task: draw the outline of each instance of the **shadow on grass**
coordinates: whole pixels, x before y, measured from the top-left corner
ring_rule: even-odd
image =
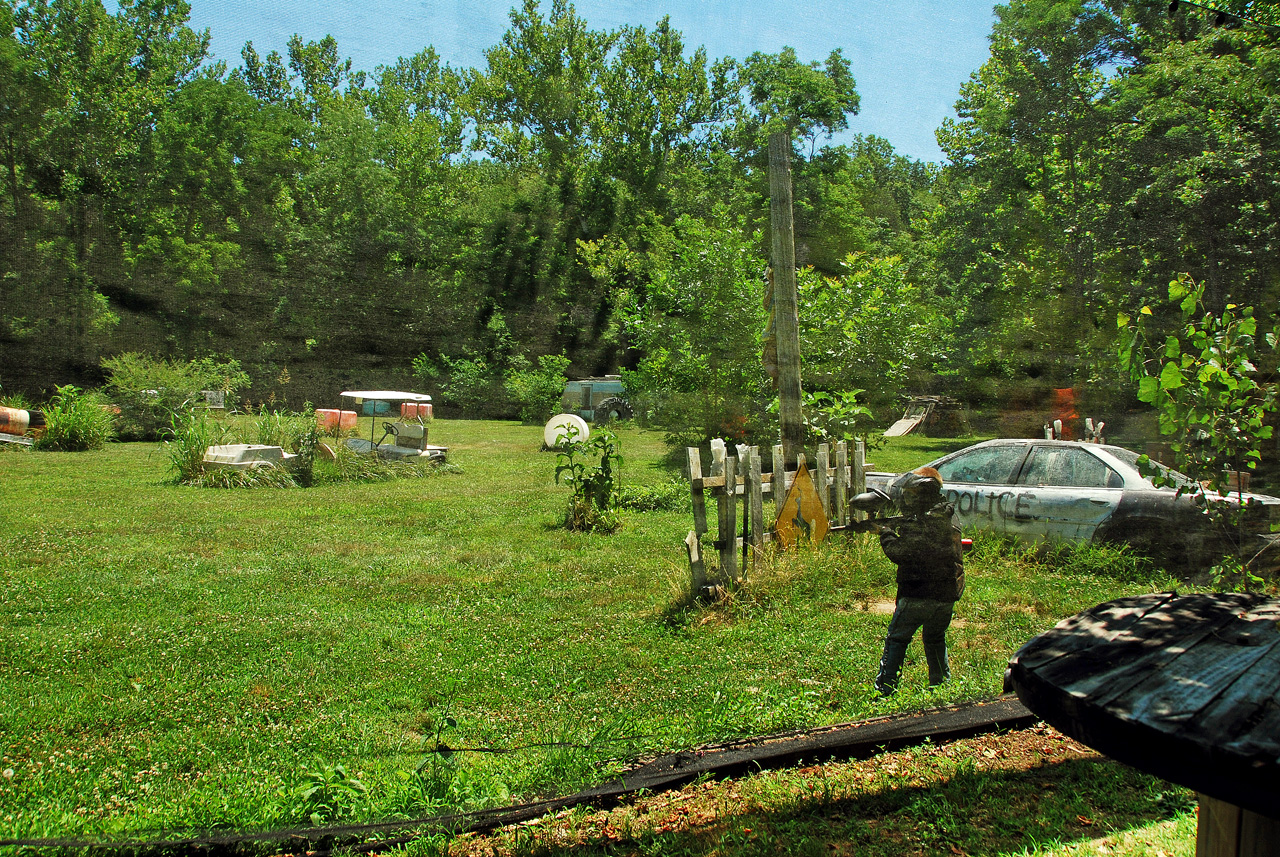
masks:
[[[1194,808],[1191,793],[1107,759],[1076,759],[1019,771],[967,772],[930,786],[882,787],[850,798],[824,793],[824,779],[810,780],[808,793],[782,784],[775,788],[791,793],[745,799],[735,793],[703,813],[693,802],[669,802],[661,810],[589,827],[579,842],[550,841],[546,830],[514,836],[509,855],[576,854],[746,855],[767,854],[839,854],[877,855],[924,854],[1005,855],[1092,839],[1174,818]],[[775,803],[778,808],[761,811],[752,804]]]

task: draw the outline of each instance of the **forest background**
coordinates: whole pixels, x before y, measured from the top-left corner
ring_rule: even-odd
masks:
[[[1274,329],[1280,280],[1280,5],[1270,2],[1193,3],[1021,0],[997,7],[989,58],[959,91],[956,117],[937,129],[945,163],[912,161],[874,135],[828,144],[858,110],[856,70],[839,51],[816,61],[788,49],[739,61],[691,49],[668,23],[595,31],[567,3],[525,1],[481,68],[450,68],[432,48],[371,72],[354,69],[334,39],[290,42],[286,57],[245,46],[239,67],[208,61],[208,33],[190,30],[186,2],[135,0],[109,14],[97,0],[0,0],[0,382],[3,393],[42,397],[59,385],[97,386],[107,380],[103,362],[137,351],[160,359],[233,361],[250,376],[247,403],[334,405],[340,389],[406,386],[435,395],[445,415],[514,417],[509,380],[541,366],[578,377],[622,370],[640,415],[687,438],[767,435],[772,387],[760,363],[769,243],[766,133],[782,124],[791,130],[804,388],[836,409],[856,401],[888,415],[906,394],[947,393],[982,411],[1042,413],[1053,389],[1075,387],[1082,412],[1117,414],[1137,403],[1128,373],[1117,361],[1117,314],[1150,305],[1153,342],[1183,321],[1165,290],[1183,272],[1203,284],[1206,307],[1256,306],[1262,330]]]

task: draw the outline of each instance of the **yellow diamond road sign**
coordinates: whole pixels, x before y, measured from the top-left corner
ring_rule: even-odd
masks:
[[[829,529],[829,522],[809,473],[801,458],[795,478],[780,508],[775,526],[775,535],[781,547],[787,549],[801,541],[822,542]]]

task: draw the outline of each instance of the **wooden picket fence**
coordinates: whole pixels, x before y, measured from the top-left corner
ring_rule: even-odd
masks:
[[[722,439],[711,441],[711,473],[703,476],[700,449],[693,447],[686,448],[693,504],[694,526],[686,538],[693,590],[696,594],[709,585],[701,539],[709,530],[709,501],[714,504],[715,539],[712,543],[719,556],[719,578],[724,582],[746,580],[746,559],[757,554],[775,538],[774,528],[779,504],[783,502],[799,468],[808,466],[803,454],[798,456],[797,471],[784,471],[779,481],[776,473],[763,473],[759,447],[738,445],[731,450]],[[832,530],[841,529],[864,515],[849,509],[849,499],[865,490],[865,444],[860,440],[854,441],[851,455],[846,441],[836,442],[833,455],[829,444],[818,446],[815,467],[809,471]],[[780,444],[772,448],[774,462],[783,462],[783,448]],[[771,495],[770,508],[766,510],[764,496]]]

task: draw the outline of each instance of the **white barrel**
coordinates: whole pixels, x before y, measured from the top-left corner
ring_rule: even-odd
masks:
[[[571,427],[577,430],[574,436],[574,441],[582,441],[587,439],[589,435],[589,427],[585,420],[575,414],[562,413],[551,418],[544,428],[544,445],[548,448],[555,448],[568,439]]]

